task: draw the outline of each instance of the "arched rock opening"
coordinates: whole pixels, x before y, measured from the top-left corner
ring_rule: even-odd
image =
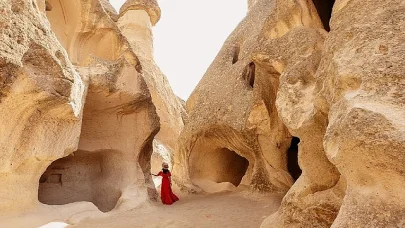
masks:
[[[300,139],[296,137],[292,137],[291,144],[289,148],[288,147],[287,158],[287,164],[288,170],[293,179],[296,180],[298,179],[302,172],[302,171],[299,166],[298,161],[298,145],[300,141]]]
[[[40,202],[50,205],[61,205],[75,202],[86,201],[94,203],[100,210],[105,212],[113,209],[121,195],[121,184],[126,171],[118,164],[122,163],[123,158],[120,152],[108,150],[96,152],[90,152],[79,150],[70,155],[54,161],[47,169],[41,177],[39,181],[39,185],[38,198]]]
[[[201,151],[192,153],[190,156],[190,161],[192,162],[190,165],[191,177],[194,182],[206,181],[207,180],[218,183],[227,182],[231,183],[235,186],[238,186],[241,182],[248,168],[249,164],[247,159],[239,155],[235,152],[229,149],[221,147],[217,147],[215,148],[207,148]]]
[[[329,22],[331,18],[332,11],[335,0],[313,0],[313,2],[315,6],[319,16],[324,26],[325,30],[330,31],[330,27]]]

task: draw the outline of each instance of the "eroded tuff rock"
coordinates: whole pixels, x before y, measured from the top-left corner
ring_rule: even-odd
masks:
[[[405,55],[405,2],[400,0],[382,1],[354,1],[336,1],[331,20],[331,32],[325,41],[321,64],[316,74],[320,96],[317,108],[328,114],[329,123],[324,140],[324,145],[327,156],[347,181],[347,191],[338,215],[331,227],[405,227],[405,196],[404,192],[405,180],[405,69],[404,61]]]
[[[134,48],[135,44],[144,47],[144,40],[150,43],[145,50],[152,49],[151,20],[146,9],[136,9],[143,15],[139,24],[145,27],[120,28],[122,21],[117,14],[108,1],[52,0],[38,1],[0,1],[0,30],[2,37],[0,44],[0,122],[1,129],[0,149],[0,183],[6,187],[0,188],[0,212],[6,212],[28,210],[32,208],[57,211],[41,218],[70,220],[79,218],[79,212],[94,211],[127,210],[157,197],[150,173],[154,139],[160,128],[158,112],[162,117],[164,133],[160,133],[159,142],[172,150],[166,153],[173,153],[175,146],[175,135],[180,133],[183,123],[181,117],[183,109],[178,99],[171,90],[166,79],[152,60],[151,51],[147,54]],[[92,202],[96,207],[78,203],[63,207],[47,207],[43,204],[62,205],[81,201]],[[134,41],[124,36],[130,30],[134,31]],[[146,35],[137,40],[137,29],[139,34]],[[125,15],[133,10],[127,9]]]
[[[52,161],[69,154],[76,150],[80,133],[84,94],[87,87],[70,62],[65,51],[51,31],[43,14],[39,12],[35,3],[30,1],[0,1],[0,117],[0,180],[1,184],[0,195],[2,199],[0,203],[0,211],[12,211],[28,208],[38,203],[38,182],[41,175]]]
[[[226,41],[220,52],[187,102],[187,109],[189,116],[189,121],[181,135],[179,152],[182,156],[178,163],[185,165],[182,171],[185,177],[190,177],[191,181],[198,184],[201,180],[215,182],[230,182],[236,185],[240,183],[247,185],[256,190],[274,192],[286,192],[294,182],[288,170],[288,152],[292,139],[292,135],[279,118],[275,105],[278,89],[280,70],[287,64],[293,65],[298,60],[303,66],[311,62],[313,58],[319,57],[313,47],[322,44],[323,36],[322,32],[316,29],[323,28],[313,6],[305,3],[300,4],[288,1],[283,3],[272,1],[250,1],[248,14]],[[256,52],[264,51],[271,46],[269,40],[283,36],[293,26],[302,27],[294,36],[309,36],[308,40],[298,40],[293,46],[297,48],[290,47],[290,41],[286,38],[281,42],[287,47],[274,50],[273,56],[281,57],[276,63],[266,63],[268,56]],[[283,21],[275,23],[274,17],[282,17]],[[311,56],[310,60],[300,59],[301,55]],[[282,4],[281,11],[274,10]],[[313,29],[304,29],[305,26]]]
[[[140,202],[147,200],[149,191],[150,197],[157,197],[150,175],[150,157],[152,153],[152,140],[159,130],[159,121],[147,86],[145,82],[142,67],[137,56],[131,49],[126,39],[122,34],[112,18],[113,13],[108,7],[108,2],[90,1],[83,2],[77,1],[47,1],[53,7],[46,14],[58,38],[69,52],[69,56],[80,74],[89,79],[89,87],[83,117],[83,123],[78,150],[68,157],[54,162],[43,176],[39,197],[42,202],[49,204],[64,204],[77,201],[91,201],[102,211],[109,211],[116,207],[126,207],[133,200]],[[57,186],[49,179],[58,174],[66,177],[63,187]],[[80,178],[74,176],[79,172],[83,174]],[[138,204],[133,202],[130,207]],[[83,20],[87,23],[78,23]],[[71,188],[78,185],[82,187]]]
[[[356,1],[336,1],[333,7],[330,32],[321,47],[321,60],[309,78],[296,73],[292,74],[285,70],[281,75],[282,82],[277,100],[277,106],[281,117],[288,127],[303,139],[300,145],[300,165],[303,170],[303,175],[286,195],[278,212],[263,223],[263,227],[305,227],[309,226],[326,227],[403,227],[404,206],[400,189],[404,176],[399,164],[403,160],[404,138],[404,125],[397,124],[404,115],[403,111],[404,83],[403,75],[404,70],[400,63],[405,49],[403,45],[404,35],[399,32],[404,25],[403,15],[405,3],[397,1],[386,2]],[[325,154],[342,175],[339,180],[335,169],[326,162],[319,164],[320,158],[324,159]],[[289,80],[293,75],[298,76],[296,80]],[[307,149],[313,150],[310,157]],[[316,154],[314,148],[320,148]],[[343,204],[339,206],[344,195]],[[310,140],[305,140],[305,134]]]
[[[263,222],[262,227],[404,227],[404,201],[402,192],[404,180],[403,162],[405,145],[404,106],[404,50],[404,19],[405,3],[399,0],[385,1],[281,1],[251,0],[247,16],[230,36],[215,60],[187,102],[189,118],[179,140],[181,157],[175,164],[184,163],[184,168],[176,170],[184,177],[183,185],[190,188],[197,184],[205,190],[216,183],[225,182],[248,184],[255,189],[270,191],[282,191],[287,189],[291,180],[287,172],[287,149],[292,136],[299,138],[299,165],[303,173],[286,194],[278,211]]]
[[[141,65],[144,78],[152,97],[153,102],[156,107],[158,115],[160,119],[160,130],[156,137],[155,147],[157,150],[154,150],[152,169],[156,171],[161,169],[161,162],[165,161],[172,165],[172,160],[177,154],[175,151],[177,147],[177,139],[184,125],[182,116],[184,116],[185,110],[180,101],[173,92],[166,77],[153,60],[153,43],[152,26],[156,24],[160,17],[160,8],[155,0],[129,0],[120,9],[119,19],[117,23],[120,29],[129,42],[132,51],[137,55]],[[164,150],[158,149],[160,147],[164,147]]]

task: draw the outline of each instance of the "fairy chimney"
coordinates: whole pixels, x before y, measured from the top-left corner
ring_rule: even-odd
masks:
[[[131,45],[131,46],[135,45],[137,50],[146,56],[151,57],[153,56],[153,40],[152,27],[159,21],[161,12],[156,0],[127,0],[121,8],[119,16],[118,24],[122,32],[127,38]]]

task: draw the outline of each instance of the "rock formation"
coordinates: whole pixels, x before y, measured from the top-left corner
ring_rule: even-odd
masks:
[[[353,1],[336,1],[331,20],[331,31],[324,44],[321,63],[316,74],[317,82],[317,89],[320,97],[316,104],[317,109],[328,115],[328,125],[324,139],[324,146],[327,157],[337,168],[347,182],[347,188],[339,214],[331,226],[335,228],[348,227],[405,227],[405,195],[403,191],[405,184],[405,74],[404,58],[405,54],[405,2],[400,0],[382,1]]]
[[[154,138],[161,128],[156,142],[169,149],[165,152],[171,157],[176,146],[175,141],[183,126],[182,116],[184,108],[169,86],[167,80],[153,61],[151,25],[157,22],[161,11],[155,2],[128,1],[121,15],[117,14],[107,0],[94,0],[84,1],[74,0],[20,1],[0,1],[0,32],[3,38],[0,43],[0,112],[1,116],[0,163],[0,183],[7,188],[0,188],[0,213],[43,208],[47,205],[61,205],[83,201],[92,202],[100,211],[127,210],[157,197],[150,173]],[[63,219],[84,210],[95,210],[78,206],[70,214],[65,212]],[[132,14],[136,15],[139,28],[128,20]],[[141,5],[135,9],[136,4]]]
[[[278,211],[264,220],[261,227],[405,227],[405,197],[403,191],[405,184],[405,67],[403,63],[405,54],[405,2],[401,0],[326,0],[248,0],[248,13],[228,39],[186,104],[174,95],[166,78],[154,62],[152,28],[160,19],[160,9],[156,0],[127,0],[118,14],[107,0],[0,0],[0,228],[17,223],[20,227],[39,226],[49,221],[60,220],[73,223],[85,217],[102,216],[104,212],[117,213],[146,204],[158,196],[149,171],[159,169],[162,160],[172,163],[175,182],[185,190],[213,192],[238,188],[261,192],[285,194]]]
[[[212,186],[222,182],[250,185],[252,189],[274,192],[283,192],[290,187],[294,173],[288,164],[291,149],[290,142],[299,140],[299,165],[303,173],[289,190],[277,212],[264,221],[262,227],[398,227],[404,226],[403,214],[405,207],[402,191],[405,176],[403,166],[405,144],[404,107],[404,67],[402,63],[404,54],[404,2],[396,0],[388,1],[286,1],[250,0],[248,14],[226,41],[220,52],[187,102],[188,122],[180,136],[179,159],[174,163],[185,165],[177,170],[183,178],[182,184],[188,188],[210,191]]]
[[[159,132],[155,138],[155,153],[153,155],[153,170],[160,170],[163,159],[171,165],[176,147],[178,137],[182,129],[184,124],[182,119],[182,115],[185,111],[179,100],[174,94],[168,83],[167,79],[153,60],[153,44],[152,27],[160,20],[160,9],[156,0],[128,0],[120,9],[119,19],[117,23],[120,29],[129,42],[131,48],[137,55],[143,70],[145,80],[151,94],[153,102],[157,108],[157,112],[160,118],[161,127]],[[165,150],[160,150],[156,148],[160,146],[165,148]]]
[[[1,185],[0,192],[1,198],[0,211],[13,211],[31,207],[38,202],[38,182],[41,175],[52,161],[68,155],[74,151],[78,146],[86,85],[70,62],[64,49],[53,34],[43,14],[39,12],[36,2],[20,1],[0,1],[0,32],[1,36],[0,51],[0,130],[0,181]]]
[[[291,167],[287,166],[290,160],[296,159],[297,155],[289,151],[293,137],[280,119],[275,104],[279,81],[279,68],[283,67],[281,61],[276,69],[265,62],[265,56],[256,52],[267,47],[264,38],[280,37],[290,23],[305,23],[314,28],[321,27],[319,19],[311,15],[304,15],[308,21],[291,20],[279,25],[277,29],[271,30],[275,25],[271,24],[276,14],[274,10],[276,3],[272,1],[251,1],[249,5],[249,13],[227,40],[222,49],[187,102],[187,111],[189,115],[189,121],[180,137],[179,160],[175,164],[182,164],[182,170],[175,170],[185,176],[183,185],[188,186],[196,184],[203,188],[201,181],[214,183],[229,182],[235,185],[242,184],[263,192],[280,192],[285,193],[293,183],[292,175],[297,177],[297,173],[289,172],[296,168],[294,162],[290,162]],[[288,48],[282,53],[274,53],[274,55],[284,55],[287,60],[294,61],[300,53],[292,48]],[[280,13],[287,15],[292,11],[301,14],[299,5],[288,6],[289,2],[284,4],[289,7]],[[323,36],[314,31],[308,46],[315,44]],[[306,10],[315,15],[314,9],[307,6]],[[289,41],[284,41],[287,46]],[[301,33],[307,32],[303,29]]]
[[[326,227],[394,227],[403,225],[401,218],[405,209],[400,188],[404,175],[396,168],[403,157],[400,152],[405,148],[404,137],[404,125],[397,125],[404,114],[403,109],[403,88],[405,83],[400,72],[404,72],[399,63],[404,49],[402,42],[404,35],[398,32],[403,24],[404,3],[397,1],[386,2],[356,1],[335,1],[330,22],[330,29],[321,48],[320,64],[306,76],[284,70],[280,76],[282,81],[277,101],[277,105],[280,115],[287,126],[303,139],[300,145],[300,165],[303,170],[303,175],[286,195],[279,211],[264,223],[262,227],[305,227],[309,226]],[[326,157],[334,164],[335,169],[327,162],[318,163]],[[322,8],[317,4],[319,14],[322,18]],[[381,216],[381,211],[389,211],[389,215]],[[393,34],[389,37],[385,36],[386,31]],[[369,14],[377,9],[379,13]],[[397,24],[390,21],[403,21]],[[339,179],[337,169],[342,175]],[[288,80],[294,76],[297,80]],[[374,23],[371,27],[369,21]]]

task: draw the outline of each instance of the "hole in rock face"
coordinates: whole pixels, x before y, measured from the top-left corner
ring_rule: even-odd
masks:
[[[300,139],[296,137],[292,137],[291,145],[290,146],[287,154],[288,162],[287,167],[288,165],[288,171],[295,181],[296,180],[298,179],[302,172],[302,171],[299,166],[298,161],[298,145],[300,141]]]
[[[245,68],[242,75],[242,78],[246,81],[250,88],[253,88],[255,79],[255,72],[256,68],[254,63],[252,62],[251,61]]]
[[[51,11],[52,10],[52,6],[50,2],[49,1],[45,1],[45,7],[46,11]]]
[[[233,55],[232,64],[235,64],[239,59],[239,55],[240,49],[239,47],[235,47],[233,51]]]
[[[325,30],[330,31],[330,27],[329,22],[331,18],[332,11],[335,0],[313,0],[313,2],[315,6],[319,16],[324,26]]]
[[[230,150],[226,148],[218,148],[213,150],[207,150],[193,154],[191,168],[191,173],[192,179],[198,180],[202,180],[207,179],[213,181],[217,183],[225,182],[229,182],[238,187],[249,165],[249,163],[247,159]]]
[[[112,210],[115,206],[121,194],[119,187],[122,176],[115,172],[120,165],[120,157],[119,152],[115,151],[89,152],[79,150],[72,155],[54,161],[47,169],[41,177],[39,181],[39,188],[38,197],[40,202],[50,205],[61,205],[75,202],[86,201],[94,203],[100,210],[104,212]]]

